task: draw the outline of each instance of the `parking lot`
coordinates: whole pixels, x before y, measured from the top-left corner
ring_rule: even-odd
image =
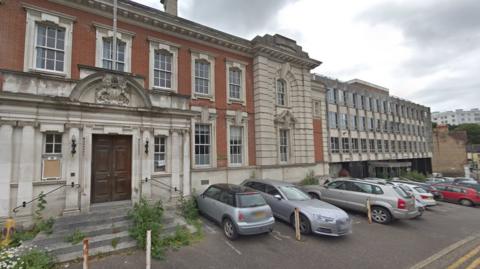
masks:
[[[436,254],[436,259],[430,264],[430,268],[441,268],[446,267],[474,247],[475,241],[459,246],[444,256],[440,255],[446,248],[479,232],[480,208],[463,207],[455,204],[442,203],[429,210],[419,219],[404,221],[396,221],[389,225],[369,224],[365,215],[348,212],[353,218],[353,234],[343,237],[335,238],[315,235],[303,236],[301,241],[296,241],[294,230],[285,223],[277,221],[273,233],[266,235],[242,237],[233,242],[226,239],[217,225],[204,219],[205,238],[200,242],[176,251],[169,251],[166,260],[153,262],[152,268],[408,268]],[[142,268],[145,263],[145,254],[140,250],[133,253],[114,256],[92,262],[91,268]]]

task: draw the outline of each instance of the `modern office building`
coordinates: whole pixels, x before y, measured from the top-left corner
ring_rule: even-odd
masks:
[[[432,155],[431,142],[432,133],[429,108],[406,100],[391,96],[388,89],[358,79],[344,82],[318,75],[313,75],[313,89],[321,89],[326,93],[327,103],[325,107],[327,131],[324,140],[328,147],[329,172],[331,176],[337,176],[346,173],[355,177],[365,177],[369,176],[388,177],[398,176],[409,170],[414,170],[424,173],[431,173],[431,159]]]
[[[476,109],[466,110],[458,109],[454,111],[436,112],[432,112],[431,116],[432,118],[432,122],[439,124],[459,125],[460,124],[471,123],[480,124],[480,111],[477,107]]]

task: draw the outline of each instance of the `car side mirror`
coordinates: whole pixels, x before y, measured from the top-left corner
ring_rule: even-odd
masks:
[[[282,200],[282,198],[279,194],[275,194],[274,197],[278,200]]]
[[[324,184],[324,188],[328,189],[329,187],[329,185],[328,184]]]

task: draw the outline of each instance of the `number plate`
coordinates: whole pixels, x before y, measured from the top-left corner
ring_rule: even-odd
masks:
[[[266,214],[264,213],[266,212],[260,211],[256,212],[254,212],[253,215],[257,218],[264,218]]]

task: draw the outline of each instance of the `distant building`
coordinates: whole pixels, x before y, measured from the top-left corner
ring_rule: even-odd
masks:
[[[470,168],[471,173],[471,177],[473,177],[479,179],[480,177],[480,170],[479,172],[480,164],[480,144],[475,144],[473,145],[467,145],[467,157]]]
[[[432,115],[432,122],[439,124],[445,124],[456,125],[468,123],[473,123],[480,124],[480,111],[477,107],[476,109],[466,110],[458,109],[454,111],[436,112],[432,112],[431,117]]]
[[[464,168],[467,163],[467,153],[466,149],[467,139],[467,135],[466,131],[449,131],[447,125],[441,125],[433,130],[433,155],[432,160],[433,172],[437,172],[442,173],[443,176],[464,176]]]
[[[431,144],[432,133],[429,108],[406,100],[391,96],[386,88],[357,79],[343,82],[318,75],[314,75],[312,81],[312,92],[325,91],[327,100],[325,122],[327,129],[327,135],[322,138],[328,145],[326,155],[330,164],[329,169],[330,176],[336,176],[347,171],[352,176],[361,178],[370,176],[385,177],[397,176],[409,170],[415,170],[427,174],[431,173],[431,159],[432,155]]]

